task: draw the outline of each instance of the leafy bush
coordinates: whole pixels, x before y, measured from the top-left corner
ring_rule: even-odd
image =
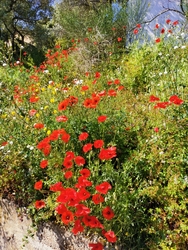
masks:
[[[25,69],[20,62],[0,68],[1,95],[2,103],[0,128],[2,136],[0,149],[2,156],[0,161],[1,167],[0,184],[2,193],[7,194],[21,204],[27,205],[28,209],[36,222],[43,220],[55,220],[63,224],[75,234],[82,232],[89,234],[96,233],[101,236],[99,243],[91,243],[90,248],[103,249],[103,245],[109,249],[115,246],[121,249],[186,249],[188,244],[187,231],[187,160],[187,148],[188,144],[187,117],[188,112],[187,99],[187,45],[180,43],[177,48],[170,49],[168,42],[154,42],[151,50],[148,45],[141,47],[132,45],[129,53],[123,51],[119,54],[119,43],[116,39],[111,45],[115,48],[113,53],[109,55],[99,64],[85,72],[77,68],[74,58],[79,45],[71,42],[69,48],[60,46],[69,43],[65,40],[59,40],[54,49],[46,51],[46,60],[38,67]],[[91,36],[95,34],[93,30]]]
[[[85,7],[68,5],[64,3],[60,3],[62,4],[58,4],[55,10],[54,21],[55,24],[52,30],[53,30],[55,35],[63,39],[63,44],[66,39],[69,41],[72,40],[72,44],[73,44],[77,47],[77,51],[75,51],[73,59],[76,67],[78,68],[81,73],[83,73],[88,70],[95,65],[104,60],[111,54],[115,52],[120,53],[124,47],[126,39],[126,26],[127,22],[126,7],[123,5],[122,9],[117,18],[114,20],[114,14],[112,8],[110,4],[99,4],[97,10],[92,8],[86,11]],[[118,39],[119,43],[116,43]]]

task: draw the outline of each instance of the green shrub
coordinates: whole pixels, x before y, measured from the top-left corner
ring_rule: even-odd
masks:
[[[69,40],[61,39],[53,49],[47,51],[45,61],[38,67],[26,69],[20,63],[0,68],[2,107],[0,113],[1,118],[0,126],[1,132],[0,183],[1,191],[4,195],[8,194],[18,202],[27,206],[33,219],[37,222],[44,220],[56,220],[64,225],[75,234],[83,231],[87,235],[95,233],[101,236],[101,242],[109,248],[116,246],[123,249],[186,249],[188,244],[187,233],[187,148],[188,144],[187,117],[188,112],[187,105],[187,47],[183,44],[170,50],[170,44],[161,42],[153,45],[152,50],[146,45],[142,47],[132,46],[129,53],[116,54],[117,50],[100,63],[91,68],[86,73],[85,61],[80,61],[80,67],[85,66],[81,71],[75,61],[75,55],[80,45],[72,43],[68,49]],[[96,30],[90,33],[91,37],[95,34]],[[114,47],[118,46],[119,42],[113,43]]]

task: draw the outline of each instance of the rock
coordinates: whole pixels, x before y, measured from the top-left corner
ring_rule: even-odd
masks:
[[[0,250],[81,250],[89,250],[88,242],[96,242],[97,238],[96,236],[88,238],[80,234],[75,236],[64,227],[54,222],[42,223],[36,228],[31,225],[33,225],[32,221],[24,211],[24,208],[20,208],[18,209],[14,203],[4,199],[0,199]]]

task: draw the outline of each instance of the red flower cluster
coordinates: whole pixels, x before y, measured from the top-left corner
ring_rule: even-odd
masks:
[[[61,102],[59,103],[58,108],[59,111],[63,111],[67,109],[68,106],[72,106],[76,104],[77,104],[78,100],[79,99],[73,96],[71,96]]]
[[[153,107],[156,109],[160,108],[163,109],[164,109],[170,105],[170,103],[168,102],[159,102]]]
[[[84,100],[84,104],[83,102],[84,107],[89,108],[96,108],[98,104],[100,101],[100,96],[98,95],[92,95],[92,98],[87,98]]]
[[[180,105],[183,104],[184,101],[177,96],[178,95],[174,95],[170,97],[169,100],[170,102],[176,105]]]
[[[63,187],[62,182],[58,182],[50,186],[50,191],[57,192],[59,193],[56,201],[59,203],[55,210],[61,217],[62,222],[66,225],[73,224],[72,233],[76,234],[80,232],[83,232],[85,227],[98,228],[104,231],[104,235],[109,242],[116,242],[116,237],[113,231],[106,232],[103,225],[96,216],[90,215],[91,211],[83,202],[91,198],[96,205],[104,202],[104,195],[113,187],[107,182],[100,183],[100,184],[95,186],[95,190],[99,193],[93,195],[86,189],[93,184],[88,179],[91,174],[90,169],[84,168],[79,171],[80,175],[74,189],[69,187],[65,188]],[[67,150],[65,159],[68,161],[72,161],[74,160],[77,165],[82,165],[83,158],[80,156],[75,156],[74,152]],[[111,207],[107,206],[102,209],[102,214],[105,219],[110,220],[114,218],[114,213]],[[41,200],[37,200],[35,203],[35,208],[38,209],[45,207],[45,202]],[[103,249],[102,244],[98,243],[90,243],[90,247],[94,249]],[[34,186],[35,189],[40,190],[42,187],[43,183],[40,179],[40,181],[36,182]],[[72,177],[72,171],[67,171],[65,174],[65,178],[68,179]],[[97,144],[96,145],[100,144],[100,145],[104,144],[102,140],[96,140]],[[47,165],[47,160],[42,160],[41,164]]]
[[[181,99],[176,95],[172,95],[169,99],[169,101],[163,102],[158,102],[160,99],[157,97],[153,95],[151,95],[149,101],[152,102],[157,102],[155,106],[153,107],[156,109],[160,108],[163,109],[164,109],[172,104],[179,105],[183,104],[184,101]]]
[[[116,147],[110,147],[106,149],[102,148],[98,156],[100,160],[108,160],[113,158],[116,157],[117,153],[116,155]]]
[[[63,129],[60,129],[56,130],[52,131],[52,132],[49,136],[45,138],[37,144],[37,149],[41,150],[42,153],[46,156],[48,156],[49,155],[51,151],[51,147],[50,142],[53,141],[58,140],[61,136],[61,140],[65,143],[69,143],[68,142],[70,138],[70,135]]]
[[[169,99],[169,101],[165,102],[157,102],[155,106],[154,107],[155,109],[160,108],[164,109],[172,104],[179,105],[183,104],[184,101],[181,99],[176,95],[172,95]]]

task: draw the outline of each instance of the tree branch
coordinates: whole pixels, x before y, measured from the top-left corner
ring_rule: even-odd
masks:
[[[165,13],[170,11],[178,13],[182,15],[183,16],[185,16],[185,13],[181,11],[169,8],[165,8],[163,5],[163,8],[166,9],[162,11],[158,14],[149,20],[143,22],[140,24],[146,24],[150,23],[156,19],[156,18]],[[127,32],[133,31],[136,27],[136,26],[132,28]]]

